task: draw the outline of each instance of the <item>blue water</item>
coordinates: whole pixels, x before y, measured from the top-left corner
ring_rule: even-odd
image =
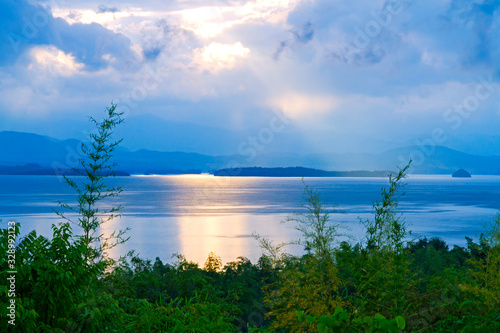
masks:
[[[110,233],[114,230],[130,227],[130,240],[109,254],[116,257],[132,249],[136,250],[141,256],[153,259],[158,256],[165,261],[170,261],[173,253],[185,254],[188,259],[203,263],[209,252],[214,250],[226,262],[243,255],[255,261],[262,252],[251,234],[255,232],[279,242],[294,240],[301,236],[293,229],[293,225],[280,223],[289,214],[302,211],[304,185],[300,178],[266,178],[241,177],[226,178],[200,175],[196,176],[135,176],[110,179],[110,184],[122,186],[124,191],[119,197],[105,202],[106,207],[123,205],[122,217],[103,226],[101,232]],[[477,238],[482,231],[485,223],[492,220],[500,208],[500,176],[476,176],[470,179],[454,179],[449,176],[424,176],[414,175],[407,179],[406,193],[400,200],[399,209],[414,234],[410,237],[427,236],[439,236],[451,244],[464,245],[466,236]],[[50,236],[50,225],[61,220],[53,212],[59,201],[73,203],[76,197],[68,186],[59,177],[47,176],[0,176],[0,218],[6,221],[15,220],[21,222],[23,235],[34,229],[40,234]],[[363,231],[358,219],[372,218],[372,203],[380,197],[380,189],[388,184],[387,179],[375,178],[306,178],[305,183],[319,190],[325,202],[337,205],[330,219],[344,224],[356,242],[363,239]],[[301,248],[290,246],[288,252],[299,253]]]

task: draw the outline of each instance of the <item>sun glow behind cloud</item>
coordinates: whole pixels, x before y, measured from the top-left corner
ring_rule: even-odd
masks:
[[[248,56],[251,51],[239,42],[232,44],[228,44],[212,43],[203,48],[194,50],[194,58],[193,63],[198,66],[200,70],[204,70],[215,73],[223,69],[233,69],[238,59],[244,58]]]
[[[54,8],[52,12],[54,16],[64,19],[70,24],[81,23],[85,24],[98,23],[116,32],[127,28],[124,20],[132,20],[136,21],[147,20],[163,19],[186,30],[191,31],[201,38],[211,38],[221,35],[225,30],[237,25],[251,22],[258,23],[286,24],[287,16],[302,0],[259,0],[250,1],[240,4],[216,5],[207,5],[200,7],[193,7],[180,10],[176,9],[153,11],[136,8],[128,8],[113,12],[100,12],[87,8],[68,9],[64,8]]]
[[[61,18],[72,24],[84,24],[97,23],[115,32],[127,36],[132,42],[131,48],[138,59],[147,59],[152,53],[154,58],[159,63],[169,63],[171,67],[179,66],[184,69],[193,68],[198,72],[207,72],[215,74],[223,70],[231,70],[238,67],[238,61],[251,57],[263,57],[262,50],[257,49],[250,53],[250,47],[245,45],[245,35],[240,38],[238,34],[234,34],[231,29],[238,25],[262,25],[266,24],[276,27],[283,27],[287,25],[286,21],[289,14],[301,0],[276,0],[264,1],[252,1],[224,4],[217,3],[211,6],[209,1],[202,6],[194,7],[186,2],[187,8],[181,9],[174,3],[158,11],[154,11],[137,8],[122,8],[114,12],[100,12],[87,8],[74,8],[70,9],[60,8],[54,9],[54,16]],[[168,58],[158,56],[164,48],[168,49]],[[100,55],[106,60],[106,55]]]
[[[271,99],[270,106],[281,110],[288,116],[294,118],[304,116],[321,115],[335,110],[340,105],[340,101],[332,96],[326,95],[313,95],[293,92],[280,96],[280,97]]]
[[[50,8],[42,0],[34,2],[45,6],[51,20],[35,37],[20,41],[19,52],[1,52],[0,83],[3,87],[3,96],[11,96],[13,103],[0,98],[0,108],[16,112],[26,109],[17,96],[31,96],[47,114],[63,109],[76,96],[83,101],[78,112],[86,113],[90,102],[101,103],[101,99],[120,99],[131,110],[171,120],[250,130],[266,122],[273,109],[283,110],[290,118],[296,118],[303,128],[327,128],[366,132],[367,128],[387,128],[384,134],[407,126],[405,136],[426,135],[431,128],[443,126],[443,114],[470,94],[479,83],[477,77],[492,77],[491,90],[498,88],[499,58],[498,28],[500,6],[488,7],[478,0],[470,3],[425,0],[417,2],[390,17],[390,21],[362,47],[356,48],[347,61],[342,50],[343,43],[355,45],[360,31],[377,22],[374,12],[384,11],[386,1],[294,0],[185,0],[129,2],[106,1],[106,7],[95,1],[76,0]],[[5,36],[15,32],[22,37],[25,17],[29,19],[42,8],[25,0],[17,0],[18,6],[4,6],[1,27]],[[494,131],[493,112],[496,120],[498,94],[492,94],[467,120],[461,130]],[[143,81],[157,78],[157,87],[139,95]],[[12,50],[11,43],[7,37],[2,44],[5,50]],[[421,25],[423,18],[429,24]]]
[[[87,24],[95,23],[100,24],[110,29],[115,30],[120,27],[120,21],[126,18],[134,17],[139,18],[146,18],[161,15],[161,12],[144,11],[140,8],[130,8],[125,11],[109,12],[102,12],[100,13],[90,9],[72,9],[54,8],[52,12],[53,16],[61,18],[72,24],[78,23]]]
[[[222,33],[227,29],[239,24],[254,22],[257,23],[261,22],[278,23],[285,23],[289,12],[295,8],[296,4],[301,1],[296,0],[262,0],[258,1],[253,1],[237,6],[209,6],[182,10],[173,13],[181,16],[181,28],[192,31],[197,35],[204,38],[212,38]]]
[[[75,58],[71,54],[67,54],[53,46],[48,47],[36,47],[31,50],[31,54],[33,61],[28,67],[29,70],[39,69],[47,71],[52,74],[63,76],[70,76],[76,74],[84,68],[84,65],[76,62]]]

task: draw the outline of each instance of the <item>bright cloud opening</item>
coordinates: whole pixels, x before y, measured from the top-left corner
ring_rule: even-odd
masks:
[[[32,70],[36,68],[42,69],[54,74],[64,76],[71,76],[83,69],[84,65],[76,62],[75,57],[70,54],[65,53],[54,46],[48,47],[37,47],[31,50],[31,54],[34,62],[29,65],[28,69]]]
[[[194,58],[193,62],[199,69],[203,71],[205,70],[216,74],[220,70],[234,68],[238,59],[247,57],[250,53],[250,49],[246,48],[239,42],[232,44],[227,44],[213,43],[203,48],[194,50]]]
[[[99,13],[90,9],[72,9],[54,8],[52,11],[53,16],[61,18],[68,22],[70,24],[80,23],[84,24],[97,23],[113,30],[120,26],[120,21],[129,17],[146,18],[161,14],[145,11],[139,8],[131,8],[125,11]]]
[[[220,34],[226,29],[238,24],[253,22],[264,21],[272,23],[286,22],[289,12],[294,9],[299,0],[259,0],[247,2],[241,5],[223,6],[210,6],[188,9],[176,12],[181,18],[183,28],[189,30],[202,37],[207,38],[211,38]]]

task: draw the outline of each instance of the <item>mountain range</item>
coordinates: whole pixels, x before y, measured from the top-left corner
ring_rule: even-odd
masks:
[[[412,156],[414,160],[411,173],[432,174],[451,174],[459,169],[464,169],[473,174],[500,174],[500,156],[484,156],[471,154],[440,146],[431,147],[409,146],[390,149],[383,152],[365,153],[304,153],[263,151],[245,155],[237,154],[213,155],[190,152],[149,150],[143,149],[133,150],[121,147],[115,151],[115,158],[119,165],[118,169],[126,173],[139,174],[149,173],[166,174],[213,172],[220,169],[236,167],[301,167],[340,171],[366,170],[370,171],[381,170],[393,170],[398,166],[403,166]],[[63,170],[78,166],[77,162],[81,155],[81,141],[74,139],[62,140],[31,133],[3,131],[0,134],[0,166],[8,167],[35,164],[41,167]]]
[[[201,119],[199,124],[172,120],[146,113],[129,115],[116,130],[117,137],[123,138],[122,146],[132,151],[147,149],[159,151],[174,151],[191,152],[213,156],[237,154],[239,146],[249,138],[257,136],[261,130],[269,127],[269,123],[260,123],[240,128],[221,123],[219,127],[207,124]],[[304,155],[315,153],[365,153],[378,154],[393,149],[418,145],[429,140],[430,132],[419,136],[408,134],[389,137],[382,131],[364,134],[345,132],[339,127],[335,130],[311,129],[292,121],[283,130],[275,134],[272,141],[266,144],[265,153],[293,152]],[[34,133],[62,140],[69,138],[83,139],[87,137],[88,122],[84,117],[75,119],[70,118],[38,119],[34,121],[14,121],[0,117],[0,131],[12,131]],[[500,135],[481,133],[447,131],[445,140],[442,145],[452,149],[474,155],[500,155]]]

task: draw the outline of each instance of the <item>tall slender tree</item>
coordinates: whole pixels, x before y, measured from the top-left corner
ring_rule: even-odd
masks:
[[[74,189],[78,196],[76,205],[59,202],[60,207],[79,216],[76,222],[64,212],[56,211],[57,214],[68,221],[77,225],[82,229],[83,234],[79,236],[79,240],[86,248],[85,258],[90,262],[98,261],[106,257],[105,251],[127,240],[124,236],[127,229],[115,231],[107,237],[100,233],[99,227],[103,224],[112,220],[120,215],[121,206],[113,207],[109,209],[99,207],[98,203],[103,199],[119,195],[122,191],[122,186],[111,186],[107,184],[106,179],[111,176],[115,176],[115,170],[117,163],[111,161],[115,149],[124,139],[114,140],[112,131],[123,122],[122,113],[116,112],[117,105],[112,103],[110,107],[106,108],[106,117],[100,122],[90,116],[90,122],[95,125],[95,132],[89,135],[89,142],[82,142],[81,146],[82,158],[78,159],[79,166],[71,170],[82,177],[74,178],[64,176],[65,182]]]

